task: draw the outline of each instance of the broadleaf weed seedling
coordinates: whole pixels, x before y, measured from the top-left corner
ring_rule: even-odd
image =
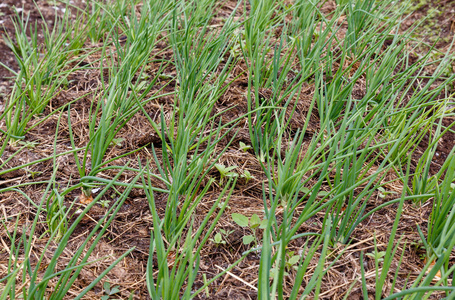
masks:
[[[216,233],[214,237],[209,239],[211,241],[217,245],[226,244],[226,240],[229,236],[231,234],[235,231],[233,230],[229,230],[219,229],[217,233]]]
[[[256,178],[247,170],[243,170],[243,174],[240,175],[240,178],[244,178],[245,179],[245,183],[248,183],[251,179]]]
[[[116,295],[114,294],[118,294],[120,292],[119,285],[111,287],[110,283],[107,281],[105,281],[103,285],[104,294],[106,294],[101,297],[101,300],[105,300],[112,299],[109,297]]]
[[[233,213],[231,216],[234,222],[241,227],[246,227],[250,228],[253,232],[253,235],[244,235],[243,238],[243,244],[246,245],[250,244],[251,242],[255,241],[256,247],[257,245],[257,240],[258,240],[256,232],[258,228],[264,229],[267,225],[269,220],[265,219],[261,220],[257,214],[254,214],[249,218],[244,215],[237,213]]]
[[[242,152],[246,152],[253,147],[249,146],[251,145],[246,145],[245,143],[241,142],[239,142],[239,150],[244,151]]]
[[[240,176],[239,175],[239,174],[235,172],[232,171],[238,167],[236,166],[229,166],[227,167],[222,164],[217,163],[215,166],[218,171],[219,172],[221,177],[220,179],[221,185],[224,181],[225,176],[226,177],[231,178]]]

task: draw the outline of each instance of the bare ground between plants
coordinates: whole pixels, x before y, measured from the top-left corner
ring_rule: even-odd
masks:
[[[153,224],[147,201],[142,190],[135,188],[89,259],[107,258],[85,268],[66,298],[71,299],[82,290],[122,253],[135,246],[134,250],[103,279],[120,287],[122,298],[127,299],[132,292],[135,299],[148,299],[145,274],[149,250],[150,232]],[[221,158],[222,164],[239,166],[238,171],[248,170],[254,177],[249,183],[239,182],[229,203],[229,210],[224,214],[217,227],[231,232],[224,245],[209,244],[202,251],[201,271],[210,279],[241,257],[241,253],[249,249],[240,240],[250,231],[236,225],[230,217],[231,213],[239,212],[248,216],[263,213],[262,184],[265,178],[258,160],[252,153],[239,150],[239,141],[249,144],[249,133],[243,122],[233,131],[238,131],[229,149]],[[361,299],[359,255],[361,251],[372,252],[374,248],[374,237],[376,237],[380,250],[386,247],[396,212],[396,206],[389,206],[374,214],[357,228],[352,235],[350,244],[342,256],[329,270],[321,291],[320,299],[342,299],[353,282],[357,281],[348,299]],[[91,92],[100,86],[99,73],[72,74],[70,85],[53,99],[49,110],[55,109],[79,97],[84,96],[71,107],[70,114],[77,145],[83,146],[88,140],[88,128],[90,104],[93,99]],[[425,229],[431,207],[427,205],[419,207],[411,203],[406,203],[398,231],[400,247],[398,253],[403,248],[405,253],[397,288],[401,290],[406,279],[416,277],[422,269],[423,263],[419,256],[423,254],[419,241],[416,224]],[[107,159],[118,156],[143,146],[142,150],[113,162],[121,166],[129,163],[135,167],[139,158],[143,162],[151,158],[151,143],[160,155],[161,141],[142,114],[137,114],[121,131],[118,136],[122,141],[110,149]],[[259,255],[253,252],[227,275],[214,282],[208,290],[208,296],[201,294],[199,299],[256,299],[256,291],[247,284],[255,286],[259,264]],[[52,155],[55,132],[59,118],[55,115],[27,134],[26,140],[36,142],[36,146],[25,150],[7,164],[11,167]],[[36,209],[17,192],[8,192],[0,195],[0,214],[7,216],[20,216],[19,226],[30,224]],[[246,112],[245,96],[247,78],[240,76],[230,87],[216,105],[215,111],[233,107],[224,118],[236,118]],[[49,179],[53,171],[51,160],[0,176],[0,188],[26,182],[36,182]],[[106,213],[107,209],[97,204],[90,212],[74,233],[65,250],[64,256],[69,260],[98,220]],[[19,3],[13,0],[5,0],[0,8],[0,21],[7,31],[13,31],[9,19],[13,13],[11,6],[22,7],[31,14],[32,20],[43,21],[31,1]],[[58,158],[57,183],[62,187],[69,185],[79,177],[73,156],[69,154]],[[453,17],[454,1],[440,1],[438,8],[442,13],[435,23],[443,29],[442,37],[452,36],[455,29]],[[9,254],[8,233],[13,231],[15,223],[0,228],[0,279],[6,275]],[[449,132],[439,144],[437,158],[432,165],[432,172],[436,173],[454,146],[455,134]],[[67,116],[65,112],[60,119],[56,148],[58,153],[66,151],[70,148]],[[160,107],[166,113],[172,111],[173,97],[162,97],[155,103],[149,103],[146,109],[150,116],[159,116]],[[220,192],[221,187],[213,186],[196,212],[195,226],[201,221],[197,218],[207,213],[210,204]],[[4,104],[12,83],[9,72],[0,66],[0,106]],[[0,39],[0,60],[14,70],[18,68],[15,59],[3,39]],[[39,255],[39,250],[47,241],[45,233],[47,224],[43,218],[34,241],[34,255]],[[311,97],[301,97],[298,107],[301,111],[293,116],[292,122],[298,127],[302,122]],[[299,232],[321,230],[324,215],[314,217],[303,225]],[[44,185],[33,185],[22,190],[36,203],[42,196]],[[374,262],[367,257],[365,263],[366,274],[370,274],[368,285],[373,289]],[[55,9],[44,1],[37,1],[45,17],[51,20]],[[375,196],[367,207],[368,211],[392,198]],[[84,299],[99,299],[103,294],[101,284],[88,294]],[[156,193],[157,205],[163,212],[167,195]],[[413,18],[418,19],[429,11],[430,5],[419,7]],[[303,240],[297,239],[291,243],[290,250],[297,252],[302,249]],[[311,129],[317,130],[318,119],[311,120],[307,139],[311,138]],[[76,200],[81,192],[75,191],[64,200],[69,203]],[[118,194],[113,191],[102,199],[113,202]],[[6,157],[17,151],[17,147],[9,146],[5,153]],[[292,288],[292,274],[287,279],[284,289]],[[121,179],[127,182],[133,175],[126,172]],[[401,186],[390,186],[390,190],[401,192]],[[196,287],[202,286],[203,280],[201,276],[197,280]],[[312,95],[312,86],[306,88],[306,95]],[[242,65],[238,65],[237,75],[243,72]],[[441,42],[438,46],[443,50],[448,44]],[[171,83],[165,88],[171,92],[173,88]],[[454,120],[445,119],[446,127]],[[208,175],[218,177],[218,173],[214,171]],[[341,249],[334,249],[334,257],[339,253]],[[170,68],[165,72],[174,73],[174,69]],[[164,85],[169,82],[163,81],[157,85]],[[426,148],[423,142],[421,152]],[[398,265],[398,257],[393,264]],[[113,175],[105,173],[106,178]],[[315,256],[314,265],[318,262]]]

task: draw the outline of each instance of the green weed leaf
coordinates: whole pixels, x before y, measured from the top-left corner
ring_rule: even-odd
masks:
[[[260,226],[261,222],[261,221],[258,215],[257,214],[253,214],[250,219],[250,224],[252,229],[256,228],[256,227]]]
[[[244,245],[248,245],[249,244],[255,240],[255,237],[252,235],[246,235],[248,236],[243,236],[243,243]]]
[[[247,227],[248,225],[248,221],[249,221],[247,217],[241,214],[235,213],[231,214],[233,221],[239,225],[239,226],[243,227]]]

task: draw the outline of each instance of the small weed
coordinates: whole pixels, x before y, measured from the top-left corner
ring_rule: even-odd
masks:
[[[375,251],[371,253],[367,253],[366,255],[374,259],[378,263],[383,261],[386,254],[386,252],[384,251]]]
[[[244,215],[238,213],[234,213],[231,215],[234,222],[241,227],[248,227],[253,231],[253,235],[247,235],[243,236],[243,244],[247,245],[254,241],[257,245],[256,237],[257,239],[256,232],[257,228],[259,228],[264,229],[267,225],[268,220],[267,219],[261,220],[257,214],[253,214],[250,219]]]
[[[116,138],[112,139],[112,140],[110,144],[111,146],[122,147],[122,143],[126,140],[123,138]]]
[[[384,198],[388,195],[393,194],[398,194],[395,192],[391,191],[387,191],[382,187],[378,187],[378,195],[380,198]]]
[[[39,144],[38,142],[24,141],[18,141],[18,144],[22,145],[27,148],[29,149],[33,149],[34,148]]]
[[[112,201],[108,200],[99,200],[99,204],[104,208],[108,208],[109,207],[109,203]]]
[[[298,269],[296,265],[299,263],[301,257],[300,255],[296,255],[295,256],[294,251],[289,251],[286,255],[286,267],[287,269],[291,269],[292,268],[296,270]]]
[[[236,166],[231,166],[227,167],[221,164],[215,164],[216,169],[219,171],[221,177],[220,180],[222,184],[224,182],[224,178],[234,178],[239,176],[239,174],[235,172],[232,172],[232,170],[234,170],[238,167]]]
[[[239,142],[239,149],[244,152],[246,152],[250,149],[253,148],[249,145],[244,144],[246,143],[240,142]]]
[[[44,173],[40,171],[34,171],[28,168],[26,168],[25,171],[29,173],[32,179],[35,179],[35,176]]]
[[[248,170],[244,170],[242,175],[240,177],[245,179],[246,183],[249,183],[247,182],[254,178],[254,177]]]
[[[229,230],[227,231],[223,229],[219,229],[219,232],[216,233],[213,239],[212,238],[208,239],[217,245],[224,244],[226,244],[226,241],[225,241],[230,234],[234,232],[234,230]]]
[[[106,281],[103,285],[104,292],[105,296],[104,294],[101,298],[101,300],[102,300],[114,299],[110,297],[112,296],[119,293],[120,291],[119,287],[118,285],[114,286],[111,289],[110,283]]]

